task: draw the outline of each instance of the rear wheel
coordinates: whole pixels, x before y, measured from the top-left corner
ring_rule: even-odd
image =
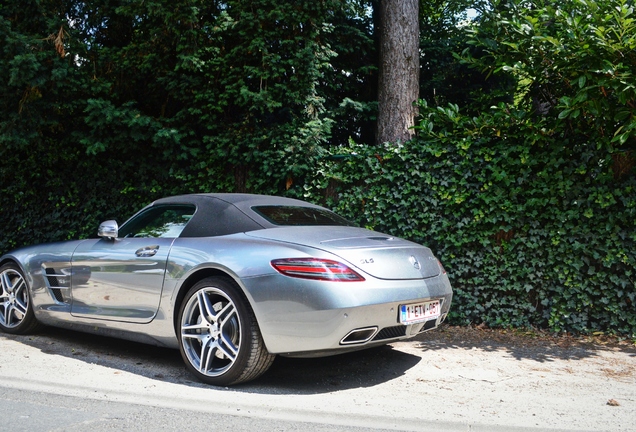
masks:
[[[39,325],[34,315],[28,287],[27,283],[19,267],[14,264],[10,263],[0,267],[0,329],[6,333],[17,334],[25,334],[34,331]]]
[[[201,381],[214,385],[228,385],[243,382],[257,378],[269,368],[275,356],[266,351],[254,313],[237,286],[230,279],[219,277],[210,277],[199,282],[189,290],[181,306],[178,320],[180,351],[189,370]]]

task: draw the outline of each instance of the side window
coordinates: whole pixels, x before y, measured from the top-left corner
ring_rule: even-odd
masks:
[[[152,208],[140,214],[122,226],[119,232],[119,237],[160,237],[171,238],[178,237],[192,217],[196,210],[195,206],[185,205],[177,206],[160,206]]]

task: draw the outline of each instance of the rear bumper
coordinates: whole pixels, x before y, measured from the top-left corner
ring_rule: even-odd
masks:
[[[266,347],[271,353],[297,357],[310,357],[336,354],[365,348],[411,337],[436,327],[444,320],[449,310],[452,298],[452,290],[446,274],[429,279],[394,281],[368,279],[364,282],[329,282],[302,280],[275,274],[266,276],[243,279],[246,291],[255,312]],[[432,321],[410,325],[402,325],[399,321],[399,309],[402,304],[425,302],[439,299],[442,303],[440,317]]]

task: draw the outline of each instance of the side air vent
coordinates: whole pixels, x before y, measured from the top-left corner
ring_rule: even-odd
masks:
[[[53,296],[57,302],[64,303],[64,297],[61,289],[51,288],[50,290]]]
[[[65,292],[70,288],[71,274],[70,269],[67,268],[57,269],[49,267],[48,268],[44,268],[45,280],[51,294],[55,300],[60,303],[65,303]]]
[[[68,269],[62,269],[57,271],[53,268],[45,268],[46,277],[47,281],[50,288],[70,288],[70,271],[64,271]]]

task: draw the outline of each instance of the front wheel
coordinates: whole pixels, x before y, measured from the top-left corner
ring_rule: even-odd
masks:
[[[19,267],[12,263],[8,263],[0,267],[0,329],[4,332],[12,334],[26,334],[35,330],[39,325],[34,315],[33,309],[30,297],[28,285]]]
[[[180,350],[187,367],[201,381],[214,385],[230,385],[255,379],[269,368],[275,357],[266,350],[253,311],[232,280],[220,277],[210,277],[199,282],[189,290],[181,306],[178,319],[179,327],[178,331]]]

